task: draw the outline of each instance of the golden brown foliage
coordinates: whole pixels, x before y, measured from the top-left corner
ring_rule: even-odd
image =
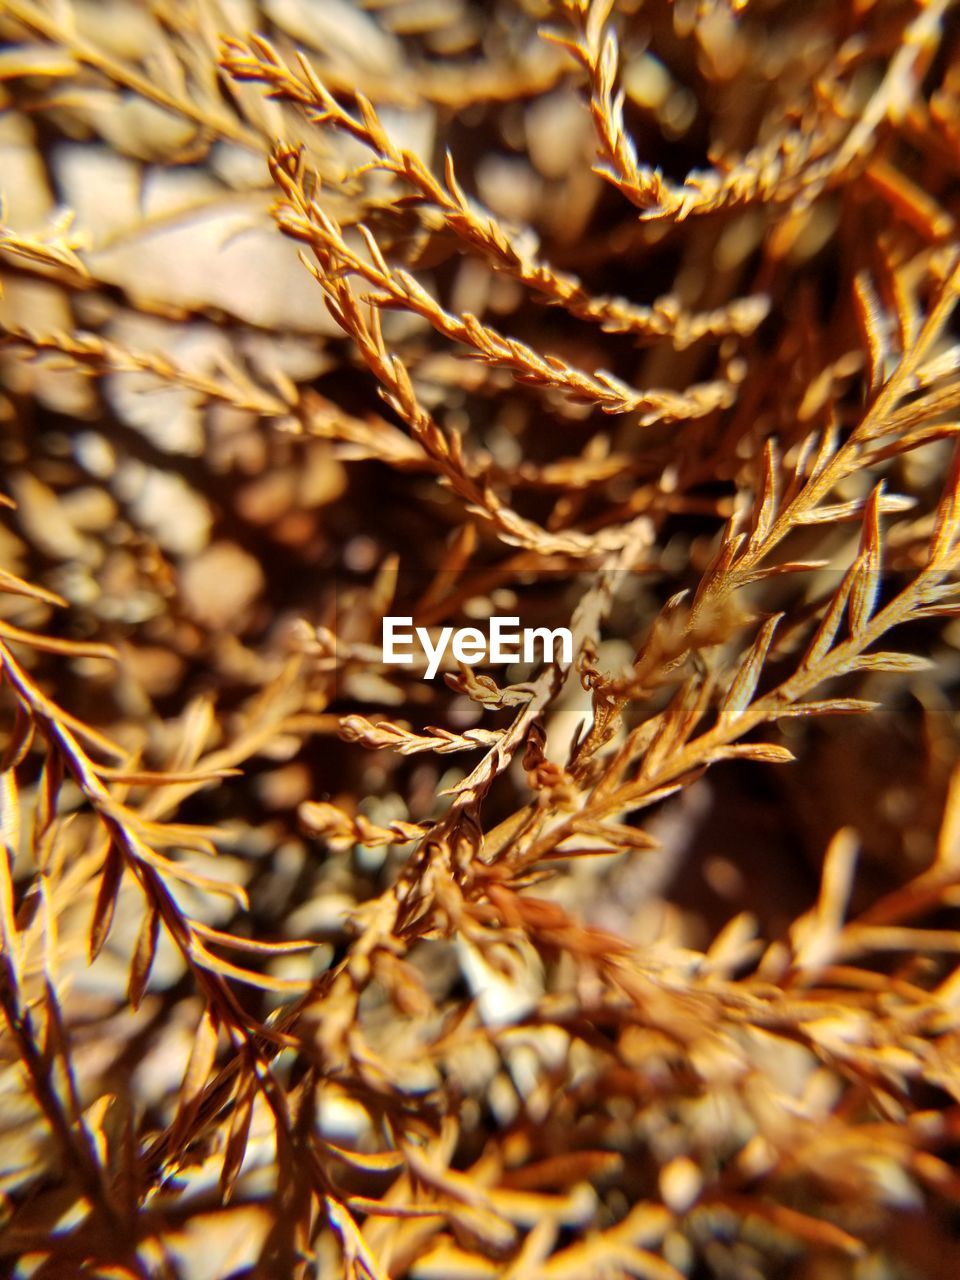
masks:
[[[0,438],[4,519],[0,537],[0,819],[0,1252],[11,1275],[409,1280],[939,1276],[958,1273],[960,729],[954,700],[960,671],[960,343],[960,25],[956,0],[151,0],[0,0]],[[503,615],[573,632],[573,657],[502,670],[445,663],[437,679],[383,661],[380,619],[390,613],[432,629]]]

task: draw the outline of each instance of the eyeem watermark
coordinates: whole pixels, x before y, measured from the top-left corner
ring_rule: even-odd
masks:
[[[534,663],[540,659],[550,662],[556,658],[558,644],[560,660],[568,664],[573,661],[573,634],[569,628],[520,628],[519,617],[490,617],[488,634],[475,627],[456,628],[448,626],[441,628],[434,641],[427,627],[413,627],[413,617],[389,616],[383,618],[382,635],[383,660],[388,664],[411,665],[415,662],[415,648],[417,644],[426,660],[426,679],[434,678],[449,646],[455,661],[469,665],[477,663],[504,664],[514,662]]]

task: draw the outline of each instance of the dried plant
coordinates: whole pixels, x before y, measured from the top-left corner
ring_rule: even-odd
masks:
[[[454,1280],[946,1276],[958,1271],[960,847],[960,441],[960,347],[954,333],[960,271],[960,24],[953,0],[495,0],[0,0],[0,448],[0,676],[2,708],[0,911],[0,1240],[6,1275]],[[392,613],[433,632],[501,615],[572,634],[572,650],[536,665],[392,664],[381,647],[381,621]]]

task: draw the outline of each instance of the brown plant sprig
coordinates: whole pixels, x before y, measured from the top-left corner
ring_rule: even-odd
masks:
[[[0,450],[11,493],[0,538],[0,1048],[1,1266],[35,1274],[328,1276],[356,1280],[737,1275],[937,1276],[958,1270],[955,1241],[960,755],[954,695],[960,510],[957,148],[960,75],[952,0],[828,6],[719,0],[657,5],[607,1],[309,5],[160,0],[151,7],[0,1],[9,201],[0,229]],[[380,622],[392,610],[428,627],[517,614],[574,633],[573,655],[532,669],[461,668],[431,682],[382,660]],[[218,341],[205,367],[123,335],[133,330]],[[322,299],[335,325],[304,325],[296,281]],[[276,225],[237,221],[237,200],[261,211],[273,196]],[[249,291],[221,285],[226,251]]]

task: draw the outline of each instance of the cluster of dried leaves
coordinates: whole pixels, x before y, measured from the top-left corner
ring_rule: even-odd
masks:
[[[960,271],[960,21],[952,0],[0,0],[0,346],[2,762],[0,766],[0,1255],[15,1276],[289,1277],[414,1280],[945,1276],[959,1271],[960,1001],[960,738],[952,696],[960,676],[960,344],[954,338]],[[574,660],[531,669],[446,668],[443,681],[382,662],[380,620],[390,612],[431,628],[501,615],[574,631]]]

